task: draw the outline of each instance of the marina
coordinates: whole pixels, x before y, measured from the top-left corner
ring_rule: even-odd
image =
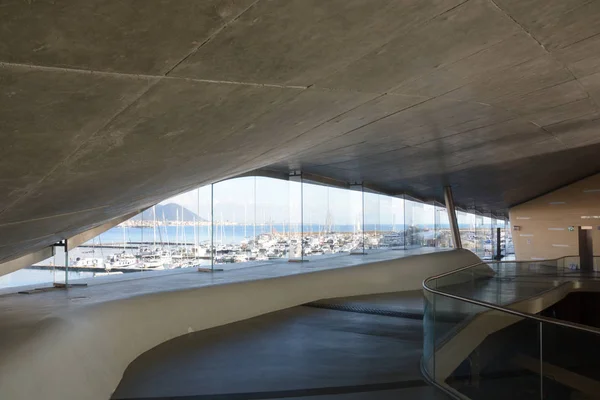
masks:
[[[69,251],[68,268],[74,271],[134,272],[196,267],[204,267],[208,265],[284,259],[296,259],[306,257],[342,253],[360,253],[376,249],[408,249],[418,247],[450,247],[448,229],[439,229],[410,227],[401,231],[383,230],[362,232],[354,230],[349,226],[341,227],[348,231],[327,232],[314,227],[316,231],[301,233],[279,233],[274,228],[272,233],[259,233],[254,237],[247,238],[234,235],[232,226],[228,227],[231,240],[195,240],[191,242],[175,241],[171,243],[135,240],[116,242],[112,241],[118,236],[129,238],[128,230],[137,230],[121,226],[112,229],[90,242]],[[464,236],[465,247],[477,252],[484,258],[492,258],[492,236],[490,231],[474,233],[467,232]],[[64,256],[59,253],[53,258],[32,266],[37,269],[56,269],[61,270],[66,267]],[[193,234],[195,227],[185,227],[189,234]],[[135,236],[142,236],[144,232],[135,232]],[[180,234],[185,231],[182,226]]]
[[[378,219],[346,224],[335,224],[331,211],[324,212],[321,223],[309,223],[275,222],[269,214],[264,214],[261,222],[256,221],[248,223],[244,212],[243,223],[230,221],[222,217],[210,222],[180,205],[169,203],[161,209],[162,218],[158,218],[154,207],[139,215],[112,228],[83,244],[64,253],[64,247],[55,247],[55,255],[18,272],[19,276],[13,279],[10,274],[0,281],[0,287],[14,286],[13,281],[23,284],[49,282],[58,283],[82,278],[146,272],[195,268],[200,271],[226,270],[243,268],[270,261],[307,261],[330,255],[357,254],[361,255],[380,250],[408,250],[422,247],[451,248],[451,235],[449,225],[431,218],[431,223],[396,223],[396,216],[392,215],[388,224],[380,223]],[[483,219],[473,219],[470,224],[461,224],[461,234],[464,247],[474,252],[483,259],[491,259],[495,248],[495,229],[483,223]],[[512,252],[511,236],[505,237],[502,231],[501,246],[505,255]],[[165,207],[171,208],[165,216]],[[415,221],[411,218],[399,221]]]

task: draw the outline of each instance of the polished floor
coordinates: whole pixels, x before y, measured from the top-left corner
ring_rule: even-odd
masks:
[[[183,336],[160,345],[142,355],[130,365],[112,399],[175,399],[184,400],[224,399],[309,399],[314,400],[337,399],[343,400],[368,399],[444,399],[443,395],[423,381],[419,366],[422,349],[423,332],[422,321],[414,317],[419,311],[417,304],[422,304],[421,291],[398,294],[363,296],[296,307],[243,321]],[[400,312],[413,312],[413,318],[377,314],[378,310],[392,310]],[[406,309],[402,308],[401,301],[406,303]],[[338,307],[345,304],[347,308],[343,310]]]

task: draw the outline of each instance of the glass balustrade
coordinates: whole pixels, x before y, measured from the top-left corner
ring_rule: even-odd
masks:
[[[424,283],[425,302],[424,319],[424,342],[422,368],[426,377],[454,399],[597,399],[600,387],[600,322],[596,307],[600,286],[600,280],[593,274],[567,269],[564,259],[529,262],[497,262],[481,263],[428,279]]]

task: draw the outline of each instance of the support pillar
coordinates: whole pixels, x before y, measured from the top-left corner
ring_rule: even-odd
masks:
[[[68,243],[66,243],[65,246],[65,279],[65,286],[67,289],[69,284],[68,282],[69,264],[69,260]]]
[[[593,256],[592,229],[584,229],[580,226],[578,227],[579,245],[580,269],[585,272],[592,272],[593,270],[594,254]]]
[[[444,189],[444,194],[446,207],[448,214],[449,221],[452,234],[454,248],[458,249],[462,249],[462,245],[458,223],[455,208],[452,191],[450,186],[446,186]]]

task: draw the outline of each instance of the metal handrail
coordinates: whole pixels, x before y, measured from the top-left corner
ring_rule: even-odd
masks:
[[[431,293],[487,308],[514,315],[527,319],[535,320],[543,323],[547,323],[578,330],[598,335],[600,335],[600,329],[596,329],[588,326],[575,323],[571,323],[519,311],[514,310],[491,303],[464,297],[440,291],[432,288],[427,285],[429,281],[453,274],[465,270],[481,265],[487,265],[488,263],[484,262],[481,262],[467,266],[459,268],[455,270],[427,278],[423,281],[422,286],[424,290]],[[535,262],[552,261],[573,256],[566,256],[555,259],[541,260]],[[495,263],[523,263],[524,261],[503,261]]]

